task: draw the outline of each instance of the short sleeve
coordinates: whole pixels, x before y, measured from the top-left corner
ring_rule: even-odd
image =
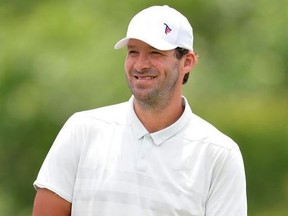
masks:
[[[206,216],[246,216],[247,214],[246,186],[245,174],[243,161],[241,153],[238,147],[234,147],[236,148],[231,149],[223,161],[220,161],[215,171],[210,189],[209,196],[206,205]]]
[[[64,125],[57,136],[44,161],[38,174],[37,178],[33,184],[35,188],[46,188],[54,192],[66,200],[70,202],[72,201],[75,178],[77,171],[77,165],[79,160],[80,148],[79,144],[82,143],[83,135],[81,135],[81,129],[79,124],[79,120],[73,114]]]

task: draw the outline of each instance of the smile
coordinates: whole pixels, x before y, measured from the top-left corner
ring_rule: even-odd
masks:
[[[153,76],[135,76],[136,79],[141,80],[150,80],[156,78]]]

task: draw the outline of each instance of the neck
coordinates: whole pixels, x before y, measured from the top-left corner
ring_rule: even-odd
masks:
[[[182,114],[184,110],[184,105],[182,99],[182,97],[180,97],[176,100],[171,100],[172,102],[163,107],[150,107],[146,105],[146,106],[141,103],[135,99],[134,102],[134,109],[136,114],[144,126],[148,131],[150,133],[152,133],[158,131],[167,127],[171,125],[179,119]]]

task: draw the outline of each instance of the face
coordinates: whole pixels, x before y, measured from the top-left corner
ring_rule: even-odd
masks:
[[[164,105],[171,101],[175,95],[181,96],[182,82],[184,74],[181,68],[181,60],[176,58],[174,50],[162,51],[156,49],[141,41],[133,39],[130,39],[127,45],[127,54],[125,64],[126,75],[129,87],[132,93],[138,102],[151,106]]]

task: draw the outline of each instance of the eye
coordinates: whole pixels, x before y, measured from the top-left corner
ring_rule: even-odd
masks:
[[[152,53],[150,54],[155,55],[164,55],[159,51],[154,51],[156,50],[150,52]]]
[[[134,56],[138,54],[139,53],[135,50],[128,50],[128,55],[130,55]]]

